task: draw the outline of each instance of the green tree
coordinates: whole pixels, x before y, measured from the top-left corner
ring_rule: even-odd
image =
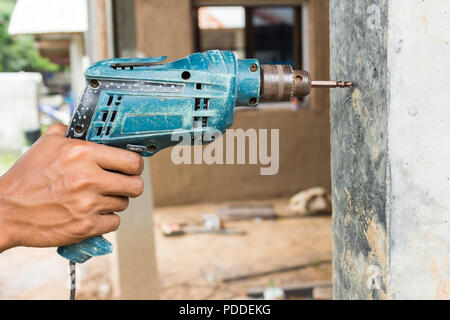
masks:
[[[34,46],[34,40],[32,36],[23,35],[12,38],[8,32],[8,25],[16,0],[0,0],[0,72],[33,71],[57,71],[59,67],[55,64],[51,63],[48,59],[41,57]]]

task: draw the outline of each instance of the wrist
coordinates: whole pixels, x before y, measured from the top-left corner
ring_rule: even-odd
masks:
[[[1,222],[0,223],[0,253],[1,253],[6,250],[11,248],[12,247],[9,240],[4,231],[2,227]]]
[[[8,218],[9,212],[7,203],[5,195],[6,193],[6,187],[4,181],[4,177],[0,177],[0,253],[4,251],[13,247],[14,246],[12,242],[11,233],[10,227],[8,227]]]

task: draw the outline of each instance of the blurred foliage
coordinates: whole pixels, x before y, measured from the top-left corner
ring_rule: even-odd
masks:
[[[0,175],[2,175],[8,171],[11,166],[16,162],[19,157],[20,156],[16,154],[11,152],[7,152],[9,153],[4,153],[0,154]]]
[[[11,37],[8,32],[8,25],[16,0],[0,0],[0,72],[34,71],[56,71],[59,69],[58,65],[54,64],[47,59],[39,56],[38,52],[34,46],[34,41],[33,37],[27,35]]]

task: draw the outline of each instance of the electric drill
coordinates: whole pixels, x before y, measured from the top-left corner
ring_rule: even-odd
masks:
[[[312,81],[310,73],[304,70],[294,70],[288,65],[261,65],[257,59],[239,59],[230,51],[213,50],[202,53],[195,53],[173,62],[163,63],[166,57],[108,59],[97,62],[85,71],[86,85],[74,111],[66,136],[70,138],[87,140],[136,152],[143,156],[150,156],[163,149],[180,143],[171,139],[172,134],[186,134],[203,136],[201,143],[208,143],[214,140],[213,132],[223,132],[232,125],[234,118],[234,108],[241,106],[255,106],[261,101],[289,101],[293,96],[304,97],[308,95],[312,87],[352,87],[351,82],[324,81]],[[58,253],[74,263],[82,263],[92,257],[107,254],[112,251],[112,244],[100,236],[84,240],[78,243],[58,248]]]

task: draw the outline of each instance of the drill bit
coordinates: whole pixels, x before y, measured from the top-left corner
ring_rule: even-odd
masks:
[[[311,87],[314,88],[335,88],[337,87],[342,88],[349,87],[349,88],[353,87],[353,86],[352,82],[344,81],[324,81],[318,80],[320,81],[313,81],[315,80],[311,81]]]

